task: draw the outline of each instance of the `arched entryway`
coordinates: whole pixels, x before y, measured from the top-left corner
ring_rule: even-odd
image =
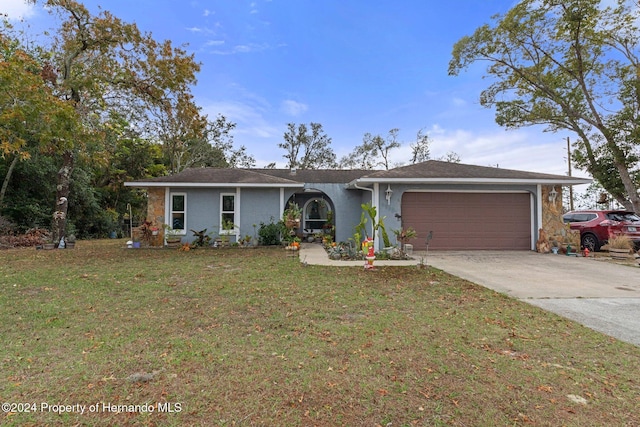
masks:
[[[334,208],[333,202],[324,192],[305,192],[303,193],[297,193],[291,196],[287,203],[297,203],[302,211],[302,217],[300,223],[300,228],[295,232],[300,237],[312,241],[314,237],[329,236],[333,239],[335,235]]]

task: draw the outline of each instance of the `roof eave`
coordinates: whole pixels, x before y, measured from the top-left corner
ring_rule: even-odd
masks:
[[[123,185],[127,187],[137,187],[141,188],[156,187],[187,188],[227,188],[231,187],[254,188],[303,188],[305,183],[223,183],[206,183],[184,182],[127,182]]]
[[[360,186],[364,186],[376,183],[395,184],[478,184],[501,185],[509,184],[528,185],[548,184],[563,185],[578,185],[591,183],[592,179],[582,178],[569,177],[565,178],[545,178],[541,179],[519,178],[362,178],[354,180],[347,184],[347,188],[355,188],[356,185]]]

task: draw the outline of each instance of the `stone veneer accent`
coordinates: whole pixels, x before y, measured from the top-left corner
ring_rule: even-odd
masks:
[[[151,220],[154,226],[158,227],[159,231],[158,237],[154,239],[153,246],[162,246],[164,241],[164,227],[163,229],[165,214],[165,188],[152,188],[147,189],[148,200],[147,211],[147,220]]]
[[[562,221],[563,209],[562,197],[563,189],[561,186],[555,186],[556,196],[555,202],[549,201],[549,193],[553,190],[554,186],[542,186],[542,227],[546,234],[548,240],[552,247],[556,242],[560,248],[566,249],[567,245],[571,244],[573,250],[580,250],[580,241],[579,232],[575,230],[571,230],[568,225]]]

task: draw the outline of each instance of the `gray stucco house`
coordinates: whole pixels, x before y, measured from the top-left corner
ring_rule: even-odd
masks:
[[[335,241],[345,241],[352,236],[362,211],[361,204],[370,202],[383,218],[393,241],[391,230],[412,227],[419,233],[413,242],[415,249],[425,249],[428,232],[434,233],[428,248],[439,250],[494,249],[505,250],[534,250],[540,228],[561,227],[562,202],[562,186],[590,183],[589,179],[429,160],[425,162],[386,170],[310,170],[189,168],[179,174],[126,183],[130,187],[146,188],[149,198],[148,219],[160,225],[170,224],[181,233],[184,243],[195,239],[190,230],[205,229],[223,231],[223,220],[231,221],[236,226],[227,232],[233,239],[255,234],[254,224],[278,221],[289,202],[296,202],[304,211],[298,233],[303,235],[319,230],[330,216],[335,227]],[[380,239],[376,239],[377,250],[381,247]],[[548,230],[551,235],[558,230]]]

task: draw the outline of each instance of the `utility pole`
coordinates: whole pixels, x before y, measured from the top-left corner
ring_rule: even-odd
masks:
[[[571,156],[570,139],[571,138],[567,137],[567,149],[568,171],[568,176],[570,177],[572,176],[571,163]],[[573,186],[569,184],[569,191],[570,207],[570,211],[574,211],[573,192]]]

